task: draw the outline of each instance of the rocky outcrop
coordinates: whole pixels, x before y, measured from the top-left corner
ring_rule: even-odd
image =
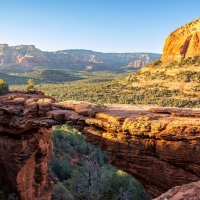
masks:
[[[166,191],[174,186],[199,180],[200,172],[199,158],[200,154],[199,149],[199,119],[194,117],[199,115],[199,111],[193,111],[189,110],[181,111],[181,109],[150,109],[143,107],[126,110],[115,108],[106,112],[97,114],[95,119],[89,119],[85,121],[94,127],[85,128],[86,130],[86,140],[95,145],[98,145],[102,149],[111,153],[109,157],[110,163],[119,168],[133,175],[144,187],[150,196],[155,197]]]
[[[200,18],[197,19],[177,29],[170,34],[166,40],[164,45],[163,52],[163,56],[162,54],[161,60],[165,62],[168,61],[180,61],[185,58],[197,56],[200,56]]]
[[[167,192],[163,194],[159,197],[153,200],[199,200],[200,194],[200,181],[197,182],[194,182],[189,184],[185,184],[181,186],[177,186],[171,189]]]
[[[129,63],[128,62],[128,67],[132,67],[137,68],[144,66],[148,63],[147,62],[140,60],[136,60],[134,61],[133,61]]]
[[[54,180],[49,174],[48,169],[48,163],[52,155],[52,150],[53,146],[50,138],[52,133],[51,126],[58,124],[68,124],[73,126],[83,133],[86,141],[98,146],[104,151],[108,152],[110,163],[118,168],[131,174],[142,184],[151,197],[156,197],[160,195],[173,187],[197,181],[200,179],[200,123],[200,109],[155,108],[151,108],[147,106],[115,105],[107,105],[107,107],[100,105],[94,105],[90,103],[69,101],[67,102],[56,102],[54,99],[46,97],[40,92],[30,93],[16,91],[0,97],[0,178],[10,186],[19,196],[23,200],[49,200],[51,195],[51,190]]]
[[[38,62],[40,58],[41,63],[44,62],[48,62],[48,58],[44,56],[44,54],[38,49],[36,49],[34,45],[23,45],[12,47],[10,47],[6,44],[1,44],[0,47],[0,64],[3,65],[7,64],[11,64],[15,63],[16,64],[21,64],[25,66],[27,66],[29,62],[36,60],[36,57]]]
[[[97,52],[86,50],[67,50],[52,52],[45,52],[38,49],[33,45],[27,45],[11,46],[11,47],[6,44],[0,44],[0,65],[6,67],[20,67],[20,69],[26,68],[31,69],[38,69],[54,68],[61,69],[65,68],[70,69],[82,69],[84,70],[86,66],[92,66],[93,69],[105,69],[126,66],[129,62],[137,60],[137,62],[145,63],[149,63],[159,58],[161,54],[145,53],[105,53]]]
[[[12,188],[22,200],[34,200],[39,199],[43,200],[50,199],[53,183],[53,179],[49,176],[48,165],[52,155],[53,145],[50,139],[52,133],[50,124],[42,126],[37,121],[29,120],[30,115],[37,115],[38,108],[34,96],[31,99],[27,96],[19,95],[8,95],[0,98],[1,105],[0,108],[0,172],[1,170],[0,178]],[[51,105],[47,102],[41,102],[40,106],[44,105]],[[39,95],[36,97],[44,97]],[[42,112],[39,116],[42,116]]]

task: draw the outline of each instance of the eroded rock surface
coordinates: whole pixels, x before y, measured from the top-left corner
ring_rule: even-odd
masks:
[[[41,92],[30,94],[24,92],[16,91],[0,97],[0,178],[9,184],[16,192],[22,200],[46,200],[50,199],[52,186],[54,180],[49,175],[47,164],[51,158],[53,145],[50,139],[52,133],[51,126],[58,124],[68,124],[73,126],[83,133],[86,141],[98,146],[104,151],[108,151],[110,163],[118,168],[131,174],[142,184],[151,197],[156,197],[160,195],[173,187],[197,181],[199,181],[200,177],[200,109],[190,109],[164,108],[144,106],[118,105],[107,105],[107,108],[100,105],[94,105],[90,103],[70,101],[64,102],[56,102],[54,99],[45,97]]]
[[[165,62],[168,61],[180,61],[185,58],[189,57],[200,56],[200,18],[197,19],[177,29],[170,34],[166,40],[164,46],[163,50],[163,54],[161,58],[161,60]]]
[[[185,184],[181,186],[177,186],[171,189],[167,192],[163,194],[154,200],[199,200],[200,198],[200,181],[196,182],[190,183],[189,184]]]
[[[128,63],[128,67],[129,67],[139,68],[146,65],[147,63],[147,62],[140,60],[136,60]]]

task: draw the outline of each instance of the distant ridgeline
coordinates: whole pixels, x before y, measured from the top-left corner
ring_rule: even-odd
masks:
[[[0,67],[12,68],[11,67],[27,69],[62,69],[85,70],[97,70],[114,69],[122,67],[134,68],[138,68],[143,66],[157,59],[161,56],[160,54],[148,53],[106,53],[96,52],[89,50],[67,50],[52,52],[48,52],[42,51],[38,49],[33,45],[28,45],[10,46],[7,44],[0,44]]]

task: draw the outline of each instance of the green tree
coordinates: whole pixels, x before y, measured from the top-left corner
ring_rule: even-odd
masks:
[[[6,94],[9,90],[9,87],[7,83],[2,79],[0,79],[0,95]]]
[[[68,190],[63,186],[61,182],[59,182],[55,185],[54,185],[53,189],[52,200],[74,200],[73,196],[72,196]]]
[[[30,89],[34,89],[35,83],[33,79],[29,79],[27,82],[26,89],[29,90]]]

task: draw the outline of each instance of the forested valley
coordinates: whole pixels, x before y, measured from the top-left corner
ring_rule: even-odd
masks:
[[[52,140],[54,144],[54,155],[51,161],[50,165],[52,176],[57,177],[59,181],[54,187],[52,199],[55,200],[85,199],[90,200],[139,200],[148,200],[149,198],[140,184],[134,179],[129,175],[111,166],[108,162],[106,153],[101,152],[99,148],[88,143],[84,141],[83,137],[78,131],[71,127],[66,125],[54,127],[53,132]]]

